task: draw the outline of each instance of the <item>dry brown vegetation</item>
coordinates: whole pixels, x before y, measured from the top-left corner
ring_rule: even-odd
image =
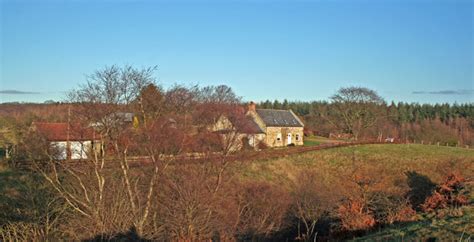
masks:
[[[69,206],[66,213],[59,215],[51,214],[61,222],[54,225],[50,234],[64,238],[79,239],[105,239],[134,236],[155,240],[206,240],[211,238],[224,240],[267,239],[283,239],[311,240],[316,236],[320,239],[339,239],[351,237],[387,224],[417,220],[421,213],[443,211],[438,208],[466,205],[458,202],[463,189],[470,186],[466,181],[473,171],[472,151],[457,148],[435,147],[416,145],[374,145],[318,151],[269,160],[233,162],[222,172],[219,159],[200,164],[173,163],[160,173],[154,187],[156,192],[152,196],[149,217],[144,224],[141,234],[135,227],[136,220],[142,218],[140,211],[146,207],[146,198],[153,165],[131,168],[130,174],[139,209],[133,210],[120,167],[106,170],[103,204],[97,203],[99,192],[96,185],[93,167],[81,166],[81,178],[92,202],[90,206],[98,212],[96,217],[83,215]],[[23,228],[28,228],[25,233],[34,233],[41,237],[43,228],[40,224],[10,224],[3,228],[4,233],[18,233]],[[73,176],[65,176],[61,183],[67,191],[79,196],[85,201],[83,189]],[[445,203],[433,203],[437,193],[443,194]],[[444,156],[433,158],[427,157],[437,148]],[[423,200],[419,210],[410,202]],[[426,204],[434,204],[431,210],[422,211]],[[460,171],[456,176],[451,176],[448,170]],[[410,194],[426,195],[415,199]],[[398,158],[393,155],[401,152],[406,153]],[[457,162],[447,162],[450,158]]]
[[[141,69],[111,66],[91,75],[87,83],[71,93],[71,104],[65,109],[63,119],[86,126],[92,125],[97,133],[96,147],[88,151],[88,158],[80,160],[60,160],[45,138],[27,127],[27,123],[11,131],[19,136],[13,161],[29,171],[12,170],[9,176],[17,176],[26,181],[10,187],[9,183],[0,183],[6,208],[1,218],[0,240],[20,240],[27,238],[40,240],[57,239],[104,241],[113,239],[175,241],[232,240],[334,240],[350,238],[387,225],[417,220],[422,213],[435,213],[440,209],[471,205],[470,194],[474,152],[468,149],[415,145],[369,145],[308,152],[307,147],[264,151],[259,154],[248,150],[240,152],[234,148],[235,142],[240,142],[239,129],[228,129],[224,134],[213,132],[208,128],[225,114],[236,127],[244,128],[245,113],[240,104],[240,99],[227,86],[207,87],[189,87],[177,86],[164,90],[154,84],[153,68]],[[132,122],[124,122],[117,113],[130,112],[136,114]],[[35,190],[30,182],[32,178],[42,188]],[[359,127],[345,127],[357,133],[363,133]],[[190,162],[189,154],[197,155],[199,159]]]

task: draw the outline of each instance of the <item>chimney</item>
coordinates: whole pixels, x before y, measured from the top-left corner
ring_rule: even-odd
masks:
[[[256,105],[252,100],[248,105],[248,111],[254,111],[255,113],[256,109]]]

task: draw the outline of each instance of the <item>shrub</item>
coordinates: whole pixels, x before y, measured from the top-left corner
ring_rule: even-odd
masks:
[[[416,219],[416,211],[412,208],[410,204],[406,204],[406,205],[401,206],[398,211],[394,214],[389,216],[388,219],[389,223],[398,222],[404,222],[415,221]]]
[[[243,184],[242,195],[241,193],[242,203],[241,201],[242,208],[238,226],[238,234],[249,236],[255,238],[258,236],[267,236],[272,233],[281,230],[285,225],[285,218],[291,202],[290,195],[285,189],[279,186],[271,184],[267,182],[253,182],[249,183]]]
[[[351,199],[346,202],[340,205],[338,209],[338,215],[341,221],[342,228],[346,230],[366,230],[372,228],[376,222],[374,217],[364,204],[364,202],[360,200],[353,200]]]
[[[438,186],[433,194],[425,200],[425,201],[421,206],[423,211],[428,212],[435,212],[440,209],[463,206],[468,204],[468,191],[465,185],[465,179],[461,176],[456,173],[451,173],[446,179],[446,181]]]
[[[296,239],[308,241],[315,237],[315,234],[318,233],[317,228],[317,223],[328,217],[328,215],[335,207],[334,205],[340,198],[336,192],[324,192],[326,191],[335,190],[332,186],[326,184],[325,185],[321,174],[315,171],[309,170],[303,170],[298,174],[298,178],[295,182],[293,190],[293,203],[290,212],[291,214],[297,222],[298,232]]]
[[[415,220],[416,212],[412,208],[410,204],[406,198],[402,196],[394,194],[388,194],[384,192],[376,192],[370,195],[368,202],[368,206],[378,224],[391,224],[395,222],[411,221]]]
[[[0,227],[0,241],[43,241],[47,239],[47,237],[44,230],[40,228],[38,224],[28,223],[19,222],[17,223],[9,223],[4,225]]]

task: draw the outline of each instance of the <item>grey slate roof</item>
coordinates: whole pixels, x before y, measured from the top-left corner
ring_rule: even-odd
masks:
[[[280,127],[303,127],[303,125],[293,113],[292,111],[288,110],[284,110],[264,109],[256,109],[256,112],[267,126]]]

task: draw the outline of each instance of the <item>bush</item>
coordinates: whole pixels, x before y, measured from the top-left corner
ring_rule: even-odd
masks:
[[[428,212],[435,212],[440,209],[458,207],[469,204],[468,198],[469,192],[465,185],[465,179],[461,176],[455,173],[451,173],[446,179],[444,183],[440,184],[432,195],[425,200],[425,202],[421,206],[423,211]]]
[[[340,205],[338,209],[338,215],[341,221],[341,225],[344,230],[348,230],[352,231],[357,230],[366,230],[372,228],[376,223],[375,219],[373,215],[365,206],[363,201],[357,200],[348,200],[348,201]]]
[[[46,241],[47,237],[42,229],[36,224],[19,222],[17,223],[11,223],[4,225],[0,227],[0,241]]]
[[[388,194],[384,192],[376,192],[371,195],[368,205],[373,214],[375,219],[378,224],[391,224],[395,222],[399,222],[414,221],[416,218],[416,211],[412,209],[411,205],[408,200],[404,197],[399,195],[392,194]]]
[[[282,187],[265,182],[253,182],[249,183],[243,184],[242,197],[242,201],[243,209],[242,209],[238,227],[238,231],[241,235],[255,238],[258,236],[267,236],[272,233],[280,231],[285,225],[285,220],[291,201],[289,193],[284,189]]]

